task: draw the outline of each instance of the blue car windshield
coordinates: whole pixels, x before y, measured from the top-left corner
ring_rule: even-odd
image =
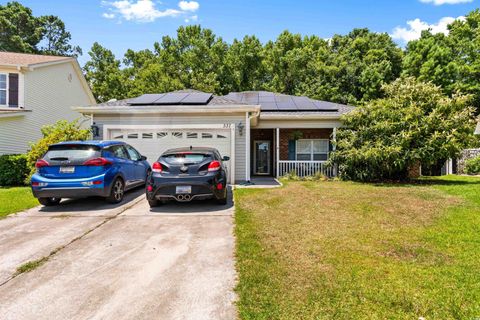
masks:
[[[86,160],[95,158],[100,157],[100,148],[95,146],[87,145],[62,145],[60,146],[54,146],[50,147],[47,153],[45,154],[44,159],[48,161],[62,161],[71,160],[69,161],[78,160]]]
[[[161,157],[165,160],[164,161],[170,164],[183,164],[187,163],[192,164],[200,163],[206,160],[206,159],[210,159],[210,155],[206,154],[196,153],[178,153],[174,154],[168,154]]]

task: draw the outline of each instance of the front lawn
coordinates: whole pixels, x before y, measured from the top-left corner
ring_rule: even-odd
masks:
[[[417,319],[422,316],[428,319],[472,319],[480,317],[480,178],[452,177],[423,180],[425,184],[405,185],[380,185],[345,182],[289,182],[282,188],[264,190],[254,189],[239,189],[235,190],[236,210],[237,264],[240,279],[237,286],[239,314],[242,319]]]
[[[30,187],[18,187],[6,188],[0,187],[0,218],[2,218],[9,214],[21,211],[39,205],[37,199],[33,197]]]

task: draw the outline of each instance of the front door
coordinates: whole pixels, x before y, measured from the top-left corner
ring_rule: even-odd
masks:
[[[254,141],[254,175],[270,175],[271,173],[270,141]]]

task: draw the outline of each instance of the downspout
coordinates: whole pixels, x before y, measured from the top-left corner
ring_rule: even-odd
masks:
[[[250,166],[251,162],[250,156],[251,156],[250,148],[251,144],[250,137],[250,129],[251,119],[258,117],[260,113],[260,111],[259,110],[254,112],[254,113],[250,115],[250,112],[246,112],[246,123],[245,127],[246,133],[246,158],[245,156],[246,162],[246,182],[250,184],[251,176],[251,170]]]

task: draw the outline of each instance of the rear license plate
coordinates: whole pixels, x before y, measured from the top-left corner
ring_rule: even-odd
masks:
[[[75,171],[75,167],[71,166],[67,166],[69,167],[60,167],[60,173],[74,173]]]
[[[191,186],[176,186],[176,193],[179,194],[190,194],[191,192]]]

